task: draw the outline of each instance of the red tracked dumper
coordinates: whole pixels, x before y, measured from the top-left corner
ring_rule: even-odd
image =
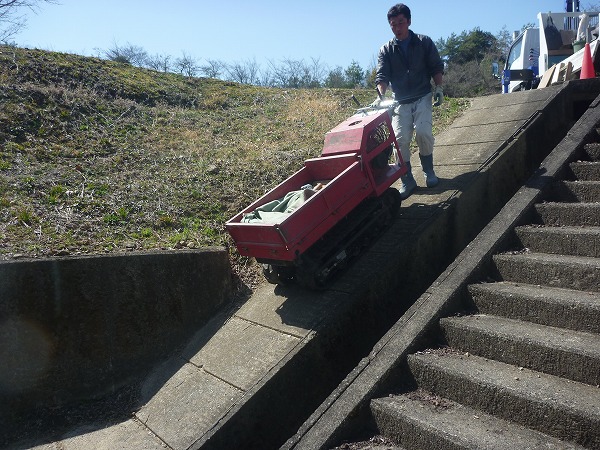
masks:
[[[252,257],[262,264],[265,278],[273,284],[294,282],[310,288],[323,288],[332,276],[346,265],[378,236],[390,223],[400,206],[399,192],[390,186],[408,171],[398,149],[390,118],[396,103],[390,100],[381,102],[380,106],[362,108],[326,134],[321,156],[306,160],[302,168],[228,221],[226,227],[241,255]],[[268,209],[265,205],[276,205],[292,196],[296,199],[289,210],[271,215],[260,213]]]

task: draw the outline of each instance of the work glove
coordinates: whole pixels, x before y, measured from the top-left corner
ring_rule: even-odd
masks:
[[[433,94],[434,101],[433,106],[439,106],[442,104],[444,96],[443,95],[443,89],[441,85],[437,85],[434,90],[434,96]]]
[[[372,108],[376,109],[379,108],[382,100],[380,97],[377,97],[369,106]]]

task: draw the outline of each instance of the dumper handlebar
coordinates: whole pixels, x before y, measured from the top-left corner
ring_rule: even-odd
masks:
[[[376,113],[382,110],[388,110],[392,115],[394,111],[399,104],[399,101],[389,98],[388,99],[384,99],[378,102],[375,102],[365,107],[358,108],[356,111],[356,114],[361,114],[368,115]]]

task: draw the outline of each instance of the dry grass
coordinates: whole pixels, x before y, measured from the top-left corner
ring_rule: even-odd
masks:
[[[166,74],[96,59],[43,51],[0,47],[0,246],[0,260],[129,251],[134,250],[194,248],[219,244],[229,248],[234,269],[246,284],[253,285],[257,273],[252,262],[237,255],[223,225],[227,219],[298,169],[305,159],[319,155],[325,133],[354,112],[353,94],[363,105],[373,100],[371,90],[283,90]],[[437,123],[447,123],[459,113],[465,102],[451,101],[437,111]]]

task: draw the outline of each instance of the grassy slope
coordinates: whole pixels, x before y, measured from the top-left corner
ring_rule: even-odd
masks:
[[[251,262],[237,255],[223,226],[226,220],[301,167],[303,160],[319,155],[325,133],[354,112],[353,94],[364,105],[374,98],[372,90],[298,90],[257,87],[201,78],[188,78],[173,74],[165,74],[98,59],[58,53],[0,46],[0,261],[20,257],[40,257],[160,249],[194,248],[210,245],[229,245],[233,266],[246,283],[253,284]],[[435,124],[444,128],[468,102],[454,99],[436,110]]]

